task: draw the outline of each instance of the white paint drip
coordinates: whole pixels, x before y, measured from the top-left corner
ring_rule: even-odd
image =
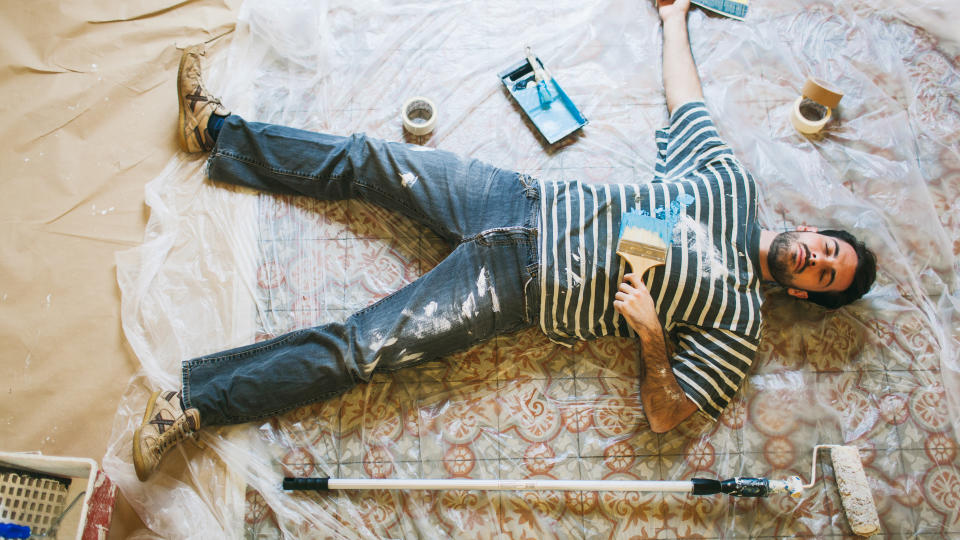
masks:
[[[424,315],[428,317],[430,317],[436,312],[438,305],[436,302],[430,302],[424,309]]]
[[[566,273],[567,271],[567,276],[572,282],[574,286],[580,286],[582,283],[582,278],[578,275],[567,268]]]
[[[424,311],[425,315],[418,315],[413,313],[408,310],[403,310],[402,315],[412,321],[415,326],[413,330],[415,336],[419,339],[421,339],[428,335],[449,331],[452,327],[451,321],[439,316],[435,316],[436,307],[431,308],[429,304]]]
[[[435,148],[422,146],[418,145],[411,145],[410,149],[411,151],[422,152],[430,152],[435,151]]]
[[[679,401],[685,396],[681,393],[670,389],[666,389],[665,392],[668,399],[672,401]]]
[[[406,362],[416,360],[422,357],[424,353],[414,353],[412,354],[406,355],[402,357],[401,356],[400,362]]]
[[[475,315],[476,309],[476,302],[473,293],[470,293],[467,299],[463,304],[461,308],[461,314],[466,318],[470,318]]]
[[[401,174],[401,183],[403,187],[408,188],[414,185],[418,180],[417,176],[410,172],[406,172]]]
[[[499,313],[500,311],[500,306],[498,297],[492,283],[488,283],[488,272],[486,268],[482,266],[476,285],[480,299],[484,297],[487,291],[491,293],[492,311]]]
[[[375,331],[373,333],[373,339],[369,347],[373,351],[377,351],[385,347],[395,344],[397,341],[397,337],[392,337],[388,339],[384,340],[381,336],[379,332]]]
[[[487,273],[485,268],[481,268],[479,276],[476,285],[478,293],[481,298],[485,295],[487,288],[487,282],[486,273]]]
[[[688,252],[699,254],[699,273],[711,280],[723,280],[728,274],[728,269],[723,260],[721,253],[713,243],[712,234],[703,225],[687,215],[682,215],[675,229],[674,240],[678,242],[684,232],[687,237],[686,248]]]

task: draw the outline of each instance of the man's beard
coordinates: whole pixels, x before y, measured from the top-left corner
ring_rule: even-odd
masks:
[[[794,246],[799,240],[799,235],[795,232],[784,232],[776,235],[771,244],[768,252],[767,259],[769,270],[773,279],[781,285],[788,287],[792,286],[792,270],[796,261],[792,261],[791,255],[794,251]]]

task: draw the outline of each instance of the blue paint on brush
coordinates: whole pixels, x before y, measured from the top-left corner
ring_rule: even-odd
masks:
[[[658,235],[668,248],[672,239],[672,232],[676,224],[685,213],[685,208],[695,200],[691,195],[681,194],[678,198],[671,202],[669,214],[664,207],[660,207],[655,210],[655,216],[651,216],[647,211],[639,211],[635,210],[624,215],[621,221],[620,237],[623,237],[625,229],[629,227],[634,227],[649,231]]]
[[[625,215],[621,222],[620,237],[623,237],[627,228],[636,228],[648,231],[658,235],[665,245],[669,246],[672,236],[673,224],[669,223],[668,221],[638,212],[632,212]]]

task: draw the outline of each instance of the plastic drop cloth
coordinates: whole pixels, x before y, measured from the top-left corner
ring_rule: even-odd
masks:
[[[103,464],[154,534],[172,538],[690,537],[850,535],[827,458],[817,465],[818,484],[798,500],[780,495],[761,500],[637,493],[481,492],[415,492],[293,493],[280,490],[282,476],[454,478],[669,479],[742,476],[809,477],[814,443],[858,445],[887,536],[960,535],[960,469],[958,465],[958,263],[960,248],[960,88],[957,36],[947,34],[957,11],[947,0],[910,2],[753,1],[746,23],[690,12],[690,34],[707,101],[721,132],[761,184],[763,225],[776,231],[802,224],[849,229],[866,240],[881,261],[876,285],[864,302],[828,313],[767,290],[765,339],[746,383],[718,423],[692,421],[661,437],[650,432],[638,401],[634,343],[614,337],[563,350],[532,330],[498,339],[444,361],[385,376],[343,395],[263,422],[203,431],[198,444],[181,444],[148,483],[137,482],[131,463],[131,437],[151,388],[179,388],[180,361],[345,316],[413,280],[441,260],[447,248],[419,226],[367,204],[267,195],[212,183],[203,176],[203,157],[180,155],[146,189],[151,218],[143,245],[117,256],[124,331],[144,370],[126,389]],[[249,119],[345,134],[355,132],[439,147],[544,178],[645,182],[652,178],[655,150],[652,133],[667,120],[660,76],[660,33],[655,8],[643,1],[306,2],[247,1],[227,52],[206,58],[208,84],[232,110]],[[547,149],[502,88],[496,74],[520,60],[529,43],[591,122],[580,135]],[[832,82],[847,93],[824,135],[807,138],[794,131],[787,113],[809,74]],[[441,111],[431,137],[405,138],[398,116],[401,103],[416,94],[432,97]]]

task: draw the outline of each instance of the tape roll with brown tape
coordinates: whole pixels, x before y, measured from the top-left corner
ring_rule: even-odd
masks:
[[[791,110],[791,122],[798,131],[805,134],[813,134],[819,132],[833,116],[832,109],[837,107],[844,94],[833,88],[829,84],[809,76],[803,86],[801,96],[797,98]]]
[[[843,96],[843,93],[830,87],[829,84],[810,76],[806,81],[802,89],[802,96],[810,99],[824,106],[832,109],[837,107]]]

